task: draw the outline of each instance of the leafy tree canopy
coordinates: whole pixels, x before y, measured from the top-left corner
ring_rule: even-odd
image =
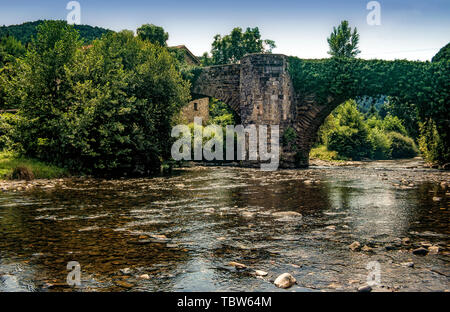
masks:
[[[1,26],[0,29],[0,37],[13,36],[23,44],[25,45],[31,42],[33,37],[36,37],[38,31],[37,27],[45,22],[44,20],[38,20],[40,21],[28,22],[19,25]],[[74,25],[74,28],[78,31],[83,42],[86,44],[90,43],[94,40],[103,37],[101,36],[105,34],[113,31],[102,28],[85,25]]]
[[[162,46],[166,46],[167,44],[167,40],[169,39],[169,35],[162,27],[151,24],[145,24],[138,28],[137,31],[137,36],[142,40],[147,40],[154,44],[158,44]]]
[[[440,51],[432,58],[432,62],[438,62],[444,60],[450,60],[450,43],[447,44],[447,45],[440,49]]]
[[[262,52],[270,53],[276,47],[274,41],[270,40],[262,40],[260,32],[258,27],[252,28],[247,28],[244,33],[241,28],[238,27],[233,29],[231,33],[222,37],[220,34],[216,35],[212,44],[212,64],[217,65],[235,63],[247,54],[252,53],[264,53]]]
[[[352,30],[352,29],[349,25],[348,21],[344,20],[338,27],[334,27],[332,32],[329,38],[327,38],[328,43],[330,49],[328,53],[335,57],[354,57],[360,53],[358,49],[359,37],[356,27]]]

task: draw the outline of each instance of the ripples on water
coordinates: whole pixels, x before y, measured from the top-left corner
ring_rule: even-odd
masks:
[[[415,180],[425,174],[419,171],[394,169],[381,171],[373,165],[365,168],[323,168],[269,172],[238,168],[196,168],[180,170],[172,176],[147,179],[104,181],[98,180],[74,180],[63,183],[56,188],[18,193],[0,193],[0,290],[72,291],[65,284],[68,261],[78,261],[82,267],[82,284],[77,290],[88,291],[134,290],[140,291],[278,291],[271,281],[281,273],[290,272],[299,283],[290,290],[299,291],[324,290],[354,290],[365,283],[368,273],[366,266],[372,260],[381,264],[381,284],[376,290],[449,290],[449,206],[447,185],[441,186],[439,181],[448,179],[448,173],[433,173],[435,181]],[[440,251],[438,255],[415,256],[410,251],[420,245],[439,245]],[[348,247],[355,240],[373,248],[374,253],[352,252]],[[231,261],[243,263],[250,268],[239,272],[226,264]],[[266,278],[256,278],[252,273],[256,269],[270,272]],[[409,178],[415,185],[403,186],[401,180]],[[411,245],[402,245],[401,238],[411,238]],[[413,269],[400,264],[409,261],[416,263]],[[132,274],[124,275],[119,271],[129,267]],[[139,279],[141,274],[148,274],[151,279]],[[283,211],[297,212],[301,214],[278,214]]]

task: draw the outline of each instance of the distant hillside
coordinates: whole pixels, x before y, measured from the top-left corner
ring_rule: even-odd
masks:
[[[45,21],[42,20],[32,22],[28,22],[18,25],[4,26],[0,26],[0,38],[9,35],[14,37],[18,40],[25,44],[29,43],[32,37],[35,37],[37,33],[36,27]],[[86,25],[75,25],[75,29],[79,31],[81,37],[85,43],[89,43],[95,39],[99,38],[106,33],[110,32],[112,31],[107,29]]]

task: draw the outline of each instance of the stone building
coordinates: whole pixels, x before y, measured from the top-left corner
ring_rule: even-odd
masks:
[[[205,125],[209,119],[209,97],[202,98],[196,99],[190,102],[182,108],[180,116],[181,121],[187,124],[194,122],[194,117],[198,117],[202,118],[203,125]]]

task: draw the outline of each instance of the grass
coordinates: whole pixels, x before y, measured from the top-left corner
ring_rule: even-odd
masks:
[[[311,149],[310,154],[310,158],[313,159],[318,159],[328,161],[340,161],[347,160],[343,157],[339,156],[337,152],[328,150],[326,146],[325,145],[321,145],[319,146]]]
[[[36,160],[17,156],[14,152],[6,151],[0,151],[0,180],[10,179],[11,174],[15,168],[20,167],[25,167],[29,169],[34,175],[35,179],[48,179],[65,177],[69,176],[69,172],[65,169]]]

